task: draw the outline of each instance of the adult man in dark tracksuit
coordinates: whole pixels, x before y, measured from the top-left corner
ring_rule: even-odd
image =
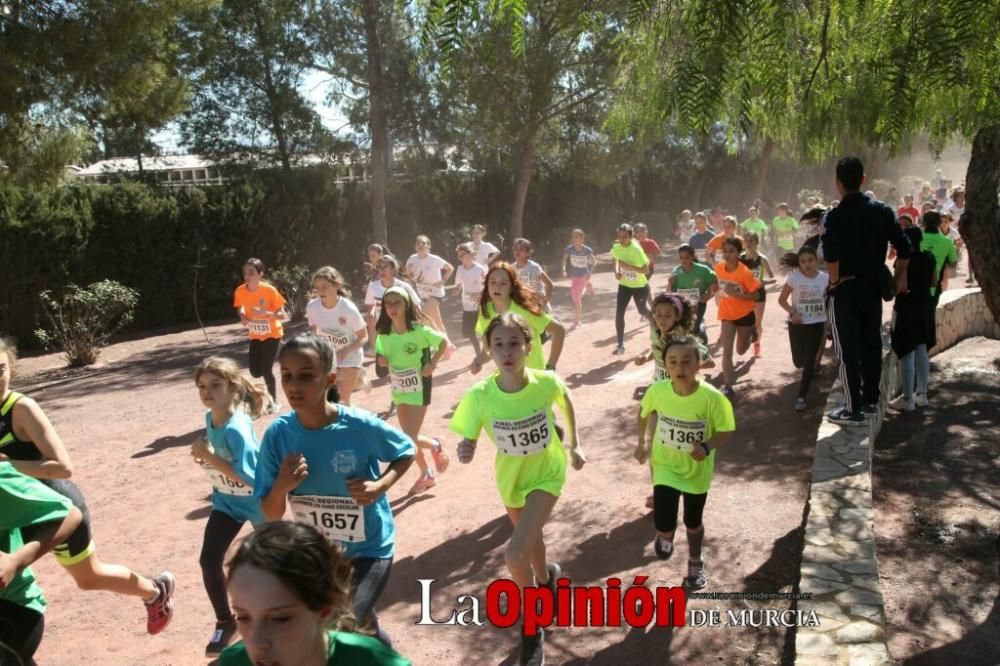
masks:
[[[904,235],[891,208],[859,191],[865,178],[863,164],[857,157],[843,157],[836,166],[836,184],[841,197],[839,204],[826,214],[821,242],[830,280],[831,320],[835,351],[840,360],[840,379],[845,395],[845,406],[827,415],[831,421],[844,425],[866,425],[865,415],[874,412],[879,399],[879,385],[881,377],[881,343],[882,300],[881,273],[885,266],[888,242],[896,249],[897,257],[894,280],[897,293],[905,291],[907,265],[912,250],[910,242]]]

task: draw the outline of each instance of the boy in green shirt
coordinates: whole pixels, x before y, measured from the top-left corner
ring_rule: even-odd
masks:
[[[778,215],[772,220],[772,224],[776,237],[778,246],[786,252],[794,251],[794,235],[799,229],[799,225],[795,218],[790,215],[790,209],[787,203],[780,203],[778,206]]]

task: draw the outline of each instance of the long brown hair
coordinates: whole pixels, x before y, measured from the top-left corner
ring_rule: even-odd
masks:
[[[202,375],[209,373],[215,375],[236,389],[236,407],[241,408],[253,418],[257,418],[262,414],[264,406],[270,399],[265,388],[249,380],[243,373],[239,365],[232,359],[219,356],[213,356],[205,359],[196,367],[194,380],[197,384]]]
[[[503,260],[494,264],[488,271],[484,278],[484,288],[480,301],[480,311],[484,317],[489,317],[488,306],[492,301],[489,291],[489,279],[491,274],[498,270],[505,270],[511,283],[511,300],[523,308],[536,315],[541,315],[544,311],[544,302],[542,296],[528,285],[522,284],[519,280],[516,272],[511,264]]]

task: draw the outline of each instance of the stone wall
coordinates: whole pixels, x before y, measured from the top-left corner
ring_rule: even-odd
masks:
[[[798,608],[804,612],[815,611],[820,622],[819,628],[798,628],[796,636],[796,663],[803,666],[837,665],[864,666],[892,663],[885,642],[885,617],[873,532],[873,511],[871,489],[871,446],[880,431],[891,390],[896,384],[898,365],[884,335],[882,394],[877,414],[869,418],[865,427],[840,427],[823,418],[817,436],[803,552],[799,590],[814,597],[798,601]],[[964,338],[978,335],[1000,339],[1000,328],[986,308],[981,291],[977,288],[946,291],[941,297],[937,312],[937,345],[930,354],[939,353]],[[844,405],[842,390],[837,382],[828,396],[826,411],[832,411]]]

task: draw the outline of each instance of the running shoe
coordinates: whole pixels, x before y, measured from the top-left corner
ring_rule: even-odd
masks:
[[[457,346],[449,342],[449,343],[441,357],[441,361],[448,361],[457,350]]]
[[[898,412],[911,412],[915,410],[916,406],[914,398],[907,398],[903,395],[901,395],[896,398],[888,402],[888,406],[892,409]]]
[[[438,438],[434,438],[436,445],[431,454],[434,462],[435,467],[438,473],[444,473],[447,469],[450,463],[450,459],[443,449],[442,441]]]
[[[917,407],[928,407],[929,403],[926,393],[914,393],[914,402]]]
[[[560,577],[562,577],[562,571],[560,565],[557,563],[552,562],[552,563],[547,564],[548,581],[544,586],[548,588],[552,593],[553,605],[553,612],[555,615],[558,611],[558,605],[556,592],[557,590],[557,582]]]
[[[688,590],[699,590],[703,588],[707,585],[707,578],[703,560],[694,561],[689,559],[688,566],[688,576],[683,579],[683,587]]]
[[[225,622],[217,622],[215,629],[209,642],[206,647],[205,656],[209,658],[218,656],[231,642],[237,632],[237,623],[233,620]]]
[[[613,355],[624,355],[625,353],[625,349],[622,345],[618,345],[613,352]]]
[[[844,408],[834,411],[827,414],[827,418],[832,422],[837,423],[838,425],[854,427],[862,427],[866,425],[866,419],[862,413],[853,413]]]
[[[658,534],[654,537],[654,551],[657,557],[662,560],[666,560],[671,557],[674,549],[674,545],[673,541],[664,539]]]
[[[538,628],[537,633],[533,636],[529,636],[522,633],[521,640],[521,648],[519,658],[519,662],[520,666],[544,666],[545,663],[543,647],[545,632],[544,628]]]
[[[173,611],[172,599],[175,586],[175,577],[169,572],[164,572],[151,579],[159,594],[154,601],[146,604],[147,616],[147,632],[151,635],[155,635],[163,631],[171,622]]]
[[[363,392],[367,394],[371,392],[372,388],[372,384],[367,375],[367,373],[364,368],[361,368],[360,375],[361,388]]]
[[[802,411],[806,410],[807,406],[805,399],[800,397],[796,399],[795,406],[795,411]]]
[[[413,495],[420,494],[432,488],[436,485],[436,478],[428,473],[426,474],[422,474],[413,485],[408,492],[409,495]]]
[[[878,413],[879,409],[877,404],[866,404],[861,407],[861,411],[862,415],[867,416],[872,416]]]

